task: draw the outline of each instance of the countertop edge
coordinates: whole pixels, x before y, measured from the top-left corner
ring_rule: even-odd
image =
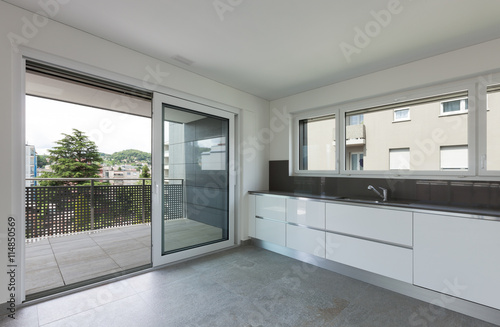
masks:
[[[338,196],[318,195],[298,193],[262,190],[256,191],[249,191],[248,194],[259,195],[284,196],[285,197],[302,199],[326,201],[331,201],[342,204],[354,204],[382,208],[393,208],[408,209],[413,211],[417,211],[421,210],[455,214],[464,214],[470,216],[465,218],[500,221],[500,210],[476,208],[472,207],[463,207],[444,205],[412,202],[410,201],[398,201],[378,202],[370,200],[355,199]]]

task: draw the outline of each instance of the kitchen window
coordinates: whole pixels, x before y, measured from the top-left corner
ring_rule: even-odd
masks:
[[[365,153],[363,171],[379,171],[406,170],[414,172],[438,172],[442,170],[440,163],[440,147],[444,145],[454,146],[468,144],[468,115],[458,115],[442,117],[436,114],[445,103],[466,103],[468,93],[464,91],[417,99],[396,104],[389,104],[350,112],[346,112],[346,121],[350,121],[351,117],[363,115],[363,125],[346,125],[345,151]],[[396,119],[408,121],[403,124],[392,124]],[[408,119],[411,110],[413,119]],[[346,158],[346,167],[350,167],[347,163],[350,158]]]
[[[500,148],[499,144],[500,136],[500,84],[487,87],[486,120],[486,154],[481,159],[481,165],[485,170],[492,171],[500,171]]]
[[[500,136],[500,72],[483,77],[479,76],[454,82],[356,101],[343,103],[333,106],[301,111],[292,114],[291,136],[294,141],[290,152],[291,174],[298,176],[327,176],[350,177],[430,179],[451,179],[500,180],[500,148],[497,144]]]
[[[336,122],[335,115],[329,115],[312,118],[298,120],[299,130],[299,169],[303,171],[334,171],[336,168],[336,134],[335,136]]]

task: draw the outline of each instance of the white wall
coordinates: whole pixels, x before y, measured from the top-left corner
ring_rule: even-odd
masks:
[[[238,169],[240,180],[240,190],[242,199],[248,190],[259,189],[266,189],[268,185],[269,142],[262,142],[256,147],[244,142],[262,130],[269,129],[269,102],[246,93],[229,87],[131,50],[53,21],[43,24],[31,13],[0,1],[0,29],[2,36],[0,40],[0,172],[0,265],[2,273],[0,275],[0,303],[5,303],[9,297],[7,290],[8,276],[4,273],[7,269],[7,217],[14,216],[18,221],[18,230],[21,221],[19,203],[23,202],[23,186],[16,173],[20,165],[18,153],[24,154],[24,147],[18,149],[22,140],[22,109],[19,105],[21,97],[18,86],[20,72],[17,66],[21,53],[16,51],[7,37],[16,35],[24,38],[26,49],[46,53],[51,57],[60,57],[60,63],[75,62],[97,68],[96,72],[102,70],[139,81],[152,90],[159,86],[168,88],[178,95],[182,92],[226,105],[241,109],[239,144],[245,144],[252,155],[242,156],[241,165]],[[248,239],[246,223],[239,226],[240,238]],[[157,69],[163,73],[156,81],[150,72]],[[32,28],[28,28],[34,21],[41,27]],[[243,200],[239,209],[244,210],[247,204]],[[20,245],[16,249],[19,254]],[[18,268],[18,280],[20,276]]]
[[[298,94],[276,100],[271,102],[271,120],[276,109],[286,109],[288,113],[323,107],[353,101],[390,94],[396,92],[428,86],[433,84],[455,80],[500,69],[500,64],[497,59],[500,52],[500,39],[480,44],[385,70]],[[276,133],[270,149],[270,160],[289,160],[289,134],[287,129]]]

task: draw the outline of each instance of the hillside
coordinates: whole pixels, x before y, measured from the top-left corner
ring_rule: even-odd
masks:
[[[105,162],[112,162],[116,164],[131,164],[139,162],[145,162],[151,165],[151,154],[143,151],[132,149],[129,149],[117,152],[112,154],[108,154],[102,153],[101,154]]]

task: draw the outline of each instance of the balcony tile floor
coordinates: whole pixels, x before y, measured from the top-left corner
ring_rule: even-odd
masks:
[[[27,295],[67,285],[145,265],[151,263],[151,226],[147,224],[129,226],[100,230],[94,232],[60,236],[26,243],[26,285]]]
[[[151,262],[151,225],[144,224],[99,230],[92,232],[50,238],[26,243],[26,290],[28,295],[76,283],[146,265]],[[221,239],[222,235],[222,229],[188,219],[165,220],[165,250],[172,250]]]
[[[158,269],[118,281],[17,309],[16,320],[0,315],[0,326],[9,327],[104,326],[108,327],[179,326],[326,326],[387,327],[418,326],[440,327],[449,326],[490,327],[494,325],[399,294],[253,246],[243,246]]]

